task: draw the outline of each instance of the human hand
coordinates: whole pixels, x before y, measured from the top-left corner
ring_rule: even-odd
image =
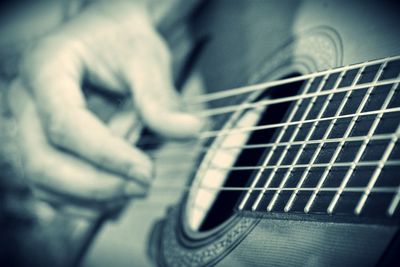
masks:
[[[161,135],[178,138],[194,137],[201,127],[201,122],[193,116],[180,110],[179,99],[171,80],[169,51],[163,40],[155,31],[143,5],[128,1],[116,1],[111,4],[105,1],[90,6],[75,18],[40,40],[27,52],[21,71],[21,76],[13,83],[9,96],[9,103],[14,114],[19,128],[19,139],[25,174],[35,187],[50,194],[91,201],[105,201],[146,194],[153,174],[152,164],[148,156],[118,136],[114,135],[100,119],[88,109],[81,88],[82,80],[115,93],[131,93],[135,110],[145,125]]]

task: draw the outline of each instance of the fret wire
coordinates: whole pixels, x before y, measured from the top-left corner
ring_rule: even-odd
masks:
[[[327,209],[327,212],[332,214],[342,193],[344,188],[346,187],[357,165],[365,151],[366,148],[369,143],[370,138],[366,138],[363,142],[358,151],[352,165],[348,170],[344,178],[341,183],[339,190],[335,194],[332,200]],[[371,137],[375,131],[379,123],[382,116],[380,113],[375,118],[373,123],[368,132],[367,136]],[[365,106],[371,94],[375,87],[370,87],[368,90],[359,106],[360,109],[364,109]],[[393,86],[390,92],[386,98],[384,103],[380,109],[386,109],[389,104],[394,92],[393,90],[394,86]],[[376,75],[374,80],[378,80],[382,74],[384,69],[387,66],[385,61],[380,67]],[[350,121],[351,126],[348,127],[352,129],[350,129],[348,135],[354,127],[358,118],[358,117]]]
[[[263,161],[262,166],[266,166],[269,162],[277,147],[277,145],[282,139],[288,127],[288,125],[287,125],[283,127],[279,133],[277,138],[273,146],[266,157]],[[295,115],[303,100],[299,99],[291,111],[288,117],[287,121],[292,121]],[[239,210],[242,210],[246,204],[252,192],[251,188],[242,200],[239,206]],[[260,170],[256,175],[250,187],[255,187],[261,177],[262,173],[263,175],[263,170]],[[311,87],[312,83],[315,81],[312,77],[307,83],[304,90],[304,93],[307,93]]]
[[[316,77],[341,71],[345,71],[373,65],[386,62],[393,61],[400,59],[400,55],[365,62],[336,68],[300,76],[281,80],[277,81],[268,81],[263,83],[247,86],[240,87],[227,90],[220,92],[210,93],[195,97],[191,97],[191,99],[186,100],[186,103],[191,104],[200,104],[206,102],[213,101],[219,99],[252,92],[260,90],[264,90],[268,88],[295,82],[305,80]]]
[[[400,200],[400,186],[399,186],[395,196],[392,201],[388,209],[387,213],[389,216],[393,216],[399,204]]]
[[[351,118],[363,116],[376,115],[382,113],[392,113],[400,111],[400,107],[394,107],[396,108],[391,108],[383,110],[376,110],[364,112],[358,112],[351,114],[347,114],[322,118],[318,119],[311,119],[303,121],[298,121],[281,123],[273,124],[262,125],[253,127],[243,127],[234,129],[230,131],[228,130],[217,131],[203,132],[197,139],[206,139],[219,136],[228,135],[239,134],[247,132],[251,132],[261,130],[284,127],[286,126],[297,125],[303,123],[312,123],[318,121],[327,121],[337,119]]]
[[[301,117],[300,122],[304,122],[315,103],[317,98],[318,97],[313,97],[310,102],[307,106],[306,110],[303,113]],[[286,145],[288,146],[285,146],[284,150],[280,156],[276,165],[281,165],[288,151],[292,146],[290,145]],[[271,172],[268,177],[264,186],[264,187],[268,187],[272,181],[278,169],[276,166]],[[264,195],[265,191],[261,191],[258,196],[256,200],[253,204],[251,209],[256,210]],[[294,131],[291,135],[289,142],[293,142],[297,136],[298,133],[303,123],[299,123],[296,127]],[[320,92],[326,83],[329,77],[329,75],[325,75],[323,79],[318,86],[316,92]]]
[[[249,166],[227,167],[221,167],[213,165],[210,165],[209,168],[219,170],[239,171],[256,170],[263,170],[279,168],[277,169],[301,168],[305,168],[307,167],[314,168],[322,168],[331,166],[332,167],[347,167],[352,165],[353,161],[351,162],[336,162],[332,164],[330,163],[319,163],[309,164],[311,163],[303,164],[288,164],[284,165],[280,164],[264,166],[263,165],[257,166]],[[372,166],[379,165],[380,161],[361,161],[357,163],[357,166]],[[390,160],[392,161],[387,161],[387,165],[399,165],[400,160]]]
[[[343,93],[343,92],[360,90],[368,88],[372,86],[381,86],[395,83],[400,82],[400,79],[390,79],[379,81],[367,83],[360,84],[352,86],[345,86],[333,91],[332,89],[323,91],[318,93],[315,92],[307,94],[297,95],[286,97],[279,98],[275,99],[271,99],[261,100],[256,102],[250,103],[244,103],[213,108],[199,111],[196,115],[200,117],[210,117],[219,115],[229,113],[235,112],[252,108],[263,107],[278,104],[295,101],[300,99],[304,99],[311,98],[317,96],[321,96],[328,95],[334,93]]]
[[[395,136],[393,136],[391,141],[386,148],[386,149],[381,159],[381,162],[375,170],[364,192],[355,209],[355,214],[360,214],[371,191],[378,179],[384,166],[385,166],[385,163],[388,159],[399,137],[400,133],[400,125],[399,123]]]
[[[333,94],[330,94],[325,100],[322,108],[320,109],[316,118],[318,119],[322,117],[329,103],[333,96]],[[277,190],[271,200],[267,208],[267,211],[271,211],[273,208],[275,204],[278,199],[280,192],[280,190]],[[286,173],[279,186],[279,188],[283,188],[284,187],[292,172],[294,168],[295,167],[290,167],[288,171]],[[306,137],[304,141],[309,141],[319,123],[318,121],[312,124],[311,128],[308,132]],[[296,164],[297,164],[300,159],[301,155],[304,150],[305,146],[304,143],[297,152],[295,157],[293,161],[295,165]],[[337,80],[341,80],[342,75],[343,77],[343,73],[342,71],[340,75],[337,79],[332,90],[335,91],[340,82]],[[316,102],[318,98],[315,98],[315,102]],[[296,137],[299,134],[297,133]],[[309,113],[310,112],[308,112],[307,117]]]
[[[329,166],[325,169],[323,174],[319,179],[316,189],[312,194],[306,204],[304,210],[305,214],[309,212],[315,200],[318,193],[322,187],[336,159],[339,154],[340,150],[336,149],[329,162]],[[341,114],[351,94],[351,91],[347,92],[335,113],[335,117]],[[323,137],[323,139],[327,138],[331,133],[338,119],[334,119],[329,125]],[[357,74],[352,83],[352,85],[355,85],[361,77],[362,74],[366,67],[363,67],[358,70]],[[321,151],[324,143],[320,143],[318,147],[318,153]],[[343,141],[344,140],[350,136],[344,136],[338,145],[338,148]]]
[[[323,145],[319,145],[311,158],[309,166],[308,166],[302,175],[296,187],[301,187],[303,184],[312,166],[316,160],[319,154],[319,152]],[[284,210],[285,212],[289,212],[296,198],[298,191],[294,191],[291,195],[288,202],[286,204]],[[334,96],[330,95],[329,96],[325,102],[323,107],[319,115],[319,119],[323,115],[326,110],[327,107],[333,97]],[[336,81],[334,85],[335,90],[339,86],[346,72],[342,71]],[[318,125],[317,121],[316,123],[314,123],[313,127],[314,131]],[[305,147],[304,143],[301,147]],[[327,142],[324,142],[320,144],[323,144]],[[326,134],[325,132],[324,136],[324,138]],[[308,137],[307,142],[309,139]]]

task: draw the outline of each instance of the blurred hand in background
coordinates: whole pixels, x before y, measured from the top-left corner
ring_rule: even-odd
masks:
[[[171,57],[167,46],[162,38],[155,30],[145,5],[140,1],[99,1],[89,5],[80,13],[36,42],[25,54],[19,77],[13,82],[8,99],[19,129],[19,143],[23,160],[24,171],[34,187],[52,196],[98,202],[145,195],[154,176],[152,163],[148,156],[111,131],[102,120],[89,110],[81,86],[84,81],[113,93],[131,94],[135,112],[145,125],[160,135],[176,138],[189,138],[195,136],[201,128],[201,122],[193,116],[181,110],[180,100],[172,83],[170,65]]]

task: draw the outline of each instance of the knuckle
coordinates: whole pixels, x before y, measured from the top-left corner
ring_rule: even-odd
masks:
[[[48,173],[50,168],[47,166],[47,162],[43,157],[41,158],[31,156],[27,158],[26,157],[24,166],[25,165],[24,169],[25,173],[26,174],[28,179],[30,179],[34,181],[41,181],[47,179]]]
[[[79,42],[71,38],[64,36],[52,35],[41,38],[30,46],[25,52],[20,65],[20,71],[25,81],[29,83],[33,83],[52,72],[60,66],[60,64],[64,65],[63,60],[70,60],[75,50],[79,49]],[[66,57],[67,53],[70,57]]]
[[[67,130],[65,124],[65,119],[62,115],[58,114],[49,114],[44,116],[45,118],[45,122],[44,122],[48,137],[50,142],[54,143],[53,144],[61,146],[68,145],[68,139]]]
[[[95,160],[98,166],[103,167],[107,167],[105,166],[112,168],[115,166],[114,161],[112,157],[107,153],[97,153],[96,158]],[[117,169],[118,168],[113,168],[115,169]]]
[[[52,58],[52,54],[57,51],[55,41],[49,37],[45,37],[40,39],[29,47],[25,53],[22,62],[24,73],[31,74],[30,70],[39,70],[36,68],[42,69],[45,64],[48,60],[48,58]],[[47,60],[43,60],[46,59],[47,57]]]
[[[126,176],[128,177],[132,176],[134,168],[134,164],[133,166],[132,162],[121,162],[119,167],[121,172],[122,173]]]

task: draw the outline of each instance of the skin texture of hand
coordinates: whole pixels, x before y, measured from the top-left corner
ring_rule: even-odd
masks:
[[[147,192],[153,175],[152,161],[144,153],[113,133],[96,115],[89,110],[81,88],[83,80],[114,93],[131,93],[135,111],[145,125],[162,136],[177,138],[189,138],[195,136],[201,128],[201,122],[193,116],[180,110],[179,97],[176,93],[171,80],[169,51],[163,40],[155,31],[143,5],[135,4],[130,1],[103,1],[89,6],[78,15],[37,42],[26,54],[20,76],[13,84],[9,94],[9,102],[19,128],[19,139],[25,174],[36,188],[49,192],[74,198],[98,202],[143,195]]]

